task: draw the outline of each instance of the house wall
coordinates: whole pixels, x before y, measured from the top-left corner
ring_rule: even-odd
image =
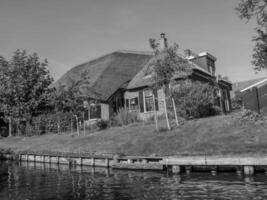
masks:
[[[109,106],[110,108],[109,104],[107,104],[101,103],[101,118],[104,120],[109,120],[110,115],[109,110],[110,109]]]
[[[144,92],[147,88],[143,89],[141,89],[134,91],[126,91],[124,95],[124,98],[127,99],[134,98],[138,97],[139,105],[139,110],[137,111],[140,119],[143,120],[147,120],[152,117],[154,116],[154,111],[146,111],[145,98]],[[158,116],[164,114],[164,99],[165,95],[164,94],[163,89],[159,89],[155,95],[157,98],[156,103],[157,101],[158,106],[155,107],[159,108],[156,110]],[[142,102],[140,102],[140,93],[142,93],[141,96]],[[141,106],[143,106],[143,109],[141,109]]]

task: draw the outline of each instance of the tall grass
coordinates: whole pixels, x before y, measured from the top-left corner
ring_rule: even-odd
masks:
[[[137,112],[131,111],[129,111],[129,110],[125,108],[121,108],[116,115],[112,118],[111,123],[112,126],[123,126],[133,123],[139,122],[138,116]]]

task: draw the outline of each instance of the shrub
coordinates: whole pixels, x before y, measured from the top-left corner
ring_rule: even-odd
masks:
[[[213,115],[220,113],[220,109],[216,106],[214,104],[214,98],[213,98],[215,93],[216,87],[206,83],[202,83],[197,81],[195,82],[190,81],[186,81],[181,83],[178,87],[173,88],[172,93],[175,103],[177,107],[177,114],[182,117],[188,119],[198,118],[205,117]]]
[[[111,123],[112,126],[124,126],[132,123],[139,122],[137,113],[136,112],[132,112],[125,108],[121,108],[118,112],[117,115],[112,118]]]
[[[101,119],[97,121],[96,124],[98,128],[98,129],[103,130],[107,128],[108,126],[108,122]]]
[[[232,100],[232,109],[240,109],[242,107],[243,103],[243,95],[240,91],[236,91],[235,94],[234,98]]]

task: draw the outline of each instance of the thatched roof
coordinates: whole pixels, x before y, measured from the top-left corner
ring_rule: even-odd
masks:
[[[130,82],[128,85],[127,89],[131,90],[132,89],[144,87],[153,85],[153,80],[151,74],[153,70],[155,61],[160,57],[164,57],[164,53],[161,53],[155,57],[151,58],[147,64],[143,67]],[[211,73],[194,63],[190,61],[187,61],[190,63],[188,63],[190,67],[193,70],[186,72],[181,72],[173,75],[173,79],[176,79],[188,76],[194,72],[196,70],[200,71],[205,74],[209,76],[211,76]],[[181,54],[177,55],[183,59],[187,59]]]
[[[93,98],[97,98],[98,100],[107,101],[111,96],[115,92],[120,88],[126,88],[126,84],[145,66],[152,56],[150,53],[140,52],[121,51],[117,51],[106,55],[91,61],[79,65],[74,67],[65,74],[53,85],[58,88],[62,85],[69,87],[74,83],[76,83],[82,80],[86,80],[86,83],[80,83],[79,89],[84,95]]]

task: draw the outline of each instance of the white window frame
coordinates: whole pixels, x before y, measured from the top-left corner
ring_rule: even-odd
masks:
[[[130,111],[135,111],[139,110],[140,106],[139,103],[140,105],[139,101],[139,98],[138,97],[130,97],[132,98],[128,98],[128,105],[129,103],[128,107]],[[136,99],[137,98],[137,102],[136,109],[132,109],[131,106],[131,100]]]
[[[153,91],[150,89],[144,89],[143,92],[143,99],[144,109],[144,113],[150,113],[154,111],[153,109],[154,105],[153,98]],[[145,91],[151,91],[152,94],[151,98],[152,96],[152,102],[153,102],[152,106],[152,110],[148,111],[147,112],[146,100]]]

